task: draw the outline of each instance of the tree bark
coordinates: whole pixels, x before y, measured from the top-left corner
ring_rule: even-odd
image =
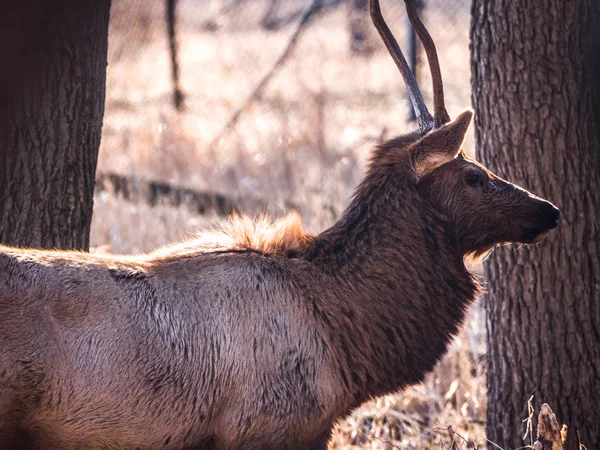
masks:
[[[0,242],[7,245],[67,249],[88,249],[92,210],[94,180],[103,116],[107,58],[107,42],[110,0],[83,1],[79,0],[7,0],[0,5],[0,51],[3,61],[0,77]]]
[[[527,400],[533,393],[536,410],[547,402],[569,429],[567,449],[577,449],[577,430],[588,449],[600,447],[600,274],[600,39],[597,31],[600,20],[600,2],[593,0],[473,0],[471,33],[473,102],[476,112],[476,137],[478,157],[492,170],[558,205],[562,213],[562,223],[543,243],[522,248],[506,247],[496,250],[485,266],[487,285],[488,365],[487,374],[488,396],[487,437],[504,448],[522,447],[523,418],[527,417]]]

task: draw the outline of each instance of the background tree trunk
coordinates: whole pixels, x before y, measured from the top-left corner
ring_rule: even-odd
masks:
[[[0,74],[0,243],[11,245],[67,249],[88,249],[92,211],[94,178],[103,117],[107,58],[107,42],[110,0],[81,1],[77,0],[6,0],[0,4],[0,53],[2,57],[2,70]]]
[[[181,88],[179,54],[179,45],[177,17],[176,12],[177,0],[166,0],[166,12],[167,30],[169,45],[169,52],[171,67],[171,77],[173,89],[173,103],[176,110],[180,111],[184,109],[184,96]]]
[[[597,32],[600,21],[600,2],[593,0],[474,0],[471,32],[473,101],[476,112],[476,137],[478,156],[490,169],[552,201],[562,210],[562,223],[544,242],[530,247],[497,249],[485,266],[487,285],[488,367],[488,438],[505,448],[522,447],[523,418],[527,417],[527,400],[533,393],[536,411],[544,401],[553,408],[558,420],[569,425],[568,449],[577,449],[577,429],[587,449],[600,448],[600,264],[600,40]]]
[[[373,47],[369,41],[369,32],[371,24],[368,4],[368,0],[349,0],[349,13],[348,20],[350,39],[350,50],[354,53],[369,55],[373,52]]]

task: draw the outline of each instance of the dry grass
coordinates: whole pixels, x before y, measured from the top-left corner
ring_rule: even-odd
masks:
[[[407,110],[400,78],[388,55],[380,48],[369,58],[350,54],[344,8],[329,12],[315,22],[290,59],[259,100],[249,108],[240,124],[215,148],[208,147],[234,109],[239,105],[285,44],[289,28],[269,34],[251,25],[239,31],[206,32],[198,24],[209,15],[208,2],[180,2],[182,74],[187,110],[177,115],[172,109],[165,25],[162,20],[162,1],[114,0],[111,23],[106,111],[98,170],[169,181],[198,189],[263,198],[276,205],[291,201],[298,206],[307,230],[316,232],[330,225],[341,213],[363,174],[370,149],[379,137],[405,132],[413,127],[406,122]],[[422,383],[399,394],[378,399],[362,406],[337,427],[331,448],[413,449],[450,447],[449,426],[484,449],[485,384],[481,359],[484,351],[482,310],[474,307],[465,328],[435,372]],[[124,253],[148,251],[218,222],[223,218],[192,215],[187,209],[129,203],[104,192],[96,198],[91,239],[97,250]],[[461,26],[457,37],[440,39],[438,46],[446,82],[447,103],[452,117],[470,103],[468,49],[468,6],[452,19]],[[448,25],[448,14],[433,11],[428,18],[431,29]],[[391,11],[392,24],[402,25],[396,9]],[[396,26],[399,37],[403,27]]]

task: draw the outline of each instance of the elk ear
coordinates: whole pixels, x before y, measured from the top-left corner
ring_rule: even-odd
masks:
[[[472,109],[467,109],[458,116],[455,120],[444,125],[440,128],[432,131],[427,134],[411,147],[411,160],[418,179],[419,179],[436,168],[454,159],[459,152],[465,137],[466,132],[471,122],[473,115]]]

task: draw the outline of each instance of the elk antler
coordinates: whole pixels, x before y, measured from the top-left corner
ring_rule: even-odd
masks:
[[[417,120],[419,128],[424,131],[432,130],[435,126],[435,121],[428,110],[414,76],[400,48],[391,31],[383,18],[380,7],[379,0],[370,0],[370,12],[371,18],[387,49],[398,68],[405,82],[408,92]]]
[[[406,84],[411,102],[413,106],[419,127],[422,131],[427,131],[446,123],[450,120],[444,105],[443,86],[439,64],[434,43],[430,35],[418,16],[414,0],[405,0],[408,15],[410,21],[423,44],[429,63],[433,81],[435,118],[430,115],[413,73],[410,69],[398,44],[383,18],[380,7],[379,0],[370,0],[370,12],[372,20],[392,58],[396,64]]]
[[[434,106],[434,115],[436,122],[436,126],[438,127],[450,121],[450,118],[445,108],[443,86],[439,62],[435,45],[428,31],[419,17],[414,0],[405,0],[408,17],[414,29],[422,43],[426,53],[430,68],[433,84]]]

